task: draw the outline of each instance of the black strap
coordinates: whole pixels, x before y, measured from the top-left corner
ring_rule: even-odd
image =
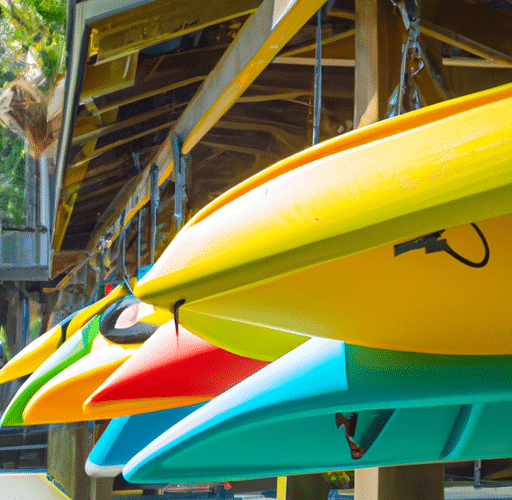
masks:
[[[394,246],[394,255],[397,256],[399,255],[415,249],[425,248],[425,253],[431,253],[440,251],[444,251],[460,262],[470,267],[477,268],[483,267],[488,263],[490,255],[490,249],[485,237],[482,232],[475,223],[470,223],[481,239],[484,246],[485,252],[483,260],[479,262],[474,262],[465,258],[453,250],[448,244],[446,239],[439,239],[444,230],[439,231],[411,241],[402,243]]]
[[[185,299],[181,299],[174,304],[173,309],[174,320],[175,326],[176,336],[178,336],[179,332],[179,308],[185,303]]]

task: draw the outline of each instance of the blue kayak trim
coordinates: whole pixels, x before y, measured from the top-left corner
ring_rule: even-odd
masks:
[[[199,403],[194,405],[123,417],[116,418],[111,421],[96,443],[89,455],[85,467],[86,473],[92,477],[114,477],[121,473],[124,466],[132,457],[170,427],[206,403]]]

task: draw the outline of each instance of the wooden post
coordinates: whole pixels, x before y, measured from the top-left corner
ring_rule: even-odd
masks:
[[[390,0],[355,0],[356,15],[355,20],[355,82],[354,123],[357,128],[385,119],[390,99],[399,82],[403,43],[406,35],[404,24],[398,11],[395,12]],[[424,498],[431,500],[442,500],[444,496],[444,468],[442,464],[428,464],[397,467],[362,469],[355,470],[355,500],[420,500]]]
[[[421,464],[415,465],[360,469],[355,471],[355,480],[354,500],[444,500],[444,464]]]
[[[308,474],[310,475],[288,476],[284,476],[278,477],[277,484],[277,500],[326,500],[328,496],[330,488],[328,483],[321,474]]]
[[[49,432],[48,443],[48,471],[58,483],[62,485],[69,493],[72,500],[110,500],[112,496],[113,478],[107,478],[97,479],[88,477],[85,472],[85,463],[91,448],[91,437],[92,431],[84,421],[80,423],[67,424],[51,428]]]
[[[394,11],[390,0],[356,0],[355,5],[356,9],[355,22],[355,80],[354,121],[355,127],[363,126],[380,120],[386,117],[389,100],[400,79],[400,69],[405,29],[399,13]]]

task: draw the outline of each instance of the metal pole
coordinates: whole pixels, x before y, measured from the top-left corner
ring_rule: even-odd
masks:
[[[84,307],[86,307],[88,305],[87,300],[87,282],[88,268],[88,264],[87,261],[84,267],[83,289],[84,291],[83,295],[83,299]]]
[[[22,284],[21,297],[21,311],[22,333],[22,348],[29,344],[30,324],[30,314],[29,301],[24,289],[24,287]]]
[[[313,123],[312,144],[315,145],[319,142],[320,123],[321,107],[322,83],[322,69],[321,65],[322,51],[322,46],[321,42],[322,36],[321,29],[322,31],[322,8],[320,8],[317,13],[316,49],[315,73],[314,76],[314,94],[313,117]]]
[[[174,215],[176,226],[176,233],[182,228],[184,219],[184,196],[186,184],[186,165],[181,154],[181,140],[175,133],[172,137],[174,170],[175,174],[175,202]]]
[[[104,238],[100,238],[101,250],[99,256],[99,276],[98,287],[96,293],[96,301],[99,300],[104,293],[104,289],[103,289],[105,274],[104,259],[106,244]]]
[[[473,478],[474,488],[481,488],[481,460],[479,459],[474,461],[474,474]]]
[[[115,281],[122,282],[124,278],[125,271],[124,266],[124,246],[125,229],[124,224],[126,211],[124,209],[121,215],[120,226],[120,233],[118,241],[117,256],[117,260],[114,278]]]
[[[141,257],[142,235],[141,233],[142,229],[142,209],[139,209],[138,213],[137,228],[137,272],[140,270],[141,266]]]
[[[154,263],[155,257],[156,243],[157,221],[157,210],[159,202],[158,179],[158,167],[156,164],[152,164],[150,172],[150,179],[151,201],[151,236],[150,249],[151,265],[155,264]]]

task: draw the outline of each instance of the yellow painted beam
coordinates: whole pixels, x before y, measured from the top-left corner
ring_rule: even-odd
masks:
[[[128,87],[134,84],[138,58],[138,54],[136,53],[113,60],[97,66],[89,66],[86,68],[84,82],[80,97],[82,101]]]
[[[330,37],[322,39],[322,58],[331,59],[353,59],[355,56],[355,29],[351,29],[342,33],[334,35]],[[315,44],[313,43],[302,47],[285,51],[279,54],[280,59],[282,57],[300,56],[306,58],[315,58]]]
[[[60,252],[67,227],[69,223],[80,188],[83,180],[86,175],[89,161],[87,161],[75,166],[72,165],[67,168],[62,185],[62,189],[56,216],[55,227],[52,242],[52,248],[56,254]],[[74,131],[75,134],[86,134],[97,130],[100,123],[104,121],[115,121],[117,117],[117,111],[108,113],[99,117],[86,117],[78,121]],[[82,145],[82,153],[86,156],[92,155],[97,143],[97,138],[93,137]]]
[[[103,62],[136,52],[148,46],[204,28],[211,25],[221,23],[236,17],[243,16],[255,12],[262,0],[218,0],[214,2],[204,2],[204,0],[189,0],[185,3],[181,0],[157,0],[127,11],[119,13],[91,24],[92,33],[89,51],[89,55],[97,55],[97,62]]]
[[[183,140],[182,152],[186,155],[234,103],[300,28],[308,21],[325,2],[324,0],[264,0],[260,7],[246,23],[202,86],[180,118],[174,130]]]

